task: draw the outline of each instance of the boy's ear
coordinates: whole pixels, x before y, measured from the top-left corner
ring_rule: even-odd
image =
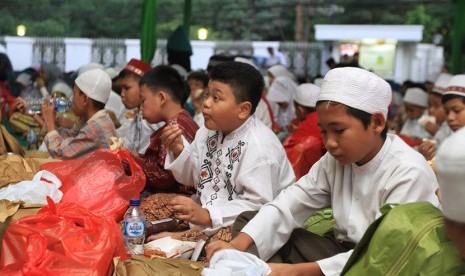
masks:
[[[166,102],[167,98],[167,93],[161,90],[162,91],[158,91],[156,95],[156,97],[158,97],[160,101],[160,105],[162,105]]]
[[[384,129],[386,126],[386,119],[385,119],[383,114],[378,112],[376,113],[374,113],[371,118],[371,127],[377,134],[381,134]]]
[[[250,115],[251,114],[252,106],[251,102],[247,101],[246,101],[239,104],[239,113],[238,115],[239,119],[243,120],[247,119]]]

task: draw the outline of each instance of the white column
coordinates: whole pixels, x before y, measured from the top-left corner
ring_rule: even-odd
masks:
[[[27,37],[17,37],[5,36],[6,49],[6,53],[10,60],[15,71],[20,71],[28,67],[32,66],[33,58],[33,49],[34,39]]]
[[[65,72],[74,71],[79,69],[83,65],[90,63],[92,59],[92,40],[83,38],[65,38],[66,55]]]
[[[210,57],[214,54],[215,42],[211,41],[191,41],[192,48],[193,52],[193,54],[191,57],[191,66],[192,70],[197,70],[199,69],[206,70]]]
[[[140,44],[140,40],[138,39],[127,39],[125,40],[126,50],[126,62],[128,62],[133,58],[137,59],[141,59]]]

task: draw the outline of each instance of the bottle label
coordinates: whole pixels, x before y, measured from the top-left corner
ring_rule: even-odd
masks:
[[[129,221],[124,223],[124,236],[135,237],[144,235],[145,231],[145,222],[143,221],[139,221],[133,222]]]

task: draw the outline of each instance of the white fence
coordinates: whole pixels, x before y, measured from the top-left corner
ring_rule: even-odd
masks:
[[[4,48],[12,63],[15,70],[19,71],[31,66],[37,67],[43,63],[54,63],[66,72],[77,70],[81,66],[90,62],[98,62],[106,66],[111,66],[120,69],[132,58],[140,58],[140,43],[138,39],[103,39],[32,37],[7,37],[0,37],[0,48]],[[278,49],[286,56],[290,68],[299,76],[313,77],[319,74],[324,75],[328,69],[324,60],[336,54],[334,46],[327,43],[304,43],[265,41],[260,42],[244,41],[191,41],[193,52],[191,59],[191,69],[206,69],[210,57],[216,54],[252,56],[264,59],[268,54],[267,47]],[[396,52],[395,73],[391,78],[398,82],[408,79],[416,81],[434,80],[443,63],[442,48],[434,45],[413,43],[405,44],[398,43]],[[166,40],[158,40],[156,53],[151,65],[166,64]]]

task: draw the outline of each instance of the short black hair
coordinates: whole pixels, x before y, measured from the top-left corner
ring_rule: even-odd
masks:
[[[449,101],[455,99],[461,99],[464,104],[465,102],[465,97],[463,96],[458,95],[454,94],[446,94],[448,95],[443,95],[441,100],[442,104],[444,104]]]
[[[128,70],[122,70],[118,75],[116,78],[119,79],[123,79],[127,77],[131,77],[137,80],[140,80],[141,77],[133,72]]]
[[[187,78],[187,81],[192,80],[196,80],[201,81],[204,87],[207,87],[208,85],[209,78],[207,74],[203,71],[199,71],[201,70],[197,71],[193,71],[190,73],[189,74]]]
[[[257,106],[260,100],[264,86],[264,81],[263,77],[257,69],[250,65],[245,63],[232,61],[220,63],[211,69],[210,76],[210,81],[218,81],[226,84],[230,86],[235,98],[237,104],[248,101],[252,104],[251,115],[255,112]]]
[[[139,83],[140,86],[145,85],[154,93],[158,93],[161,89],[170,94],[172,98],[175,102],[180,103],[183,107],[189,95],[188,90],[186,83],[179,73],[173,68],[169,66],[165,65],[159,65],[146,72],[140,80]]]
[[[365,128],[366,129],[367,129],[371,121],[373,114],[345,105],[344,105],[346,109],[346,112],[351,116],[357,119],[362,123]],[[385,125],[385,127],[381,133],[381,137],[384,141],[385,140],[387,136],[387,125]]]

